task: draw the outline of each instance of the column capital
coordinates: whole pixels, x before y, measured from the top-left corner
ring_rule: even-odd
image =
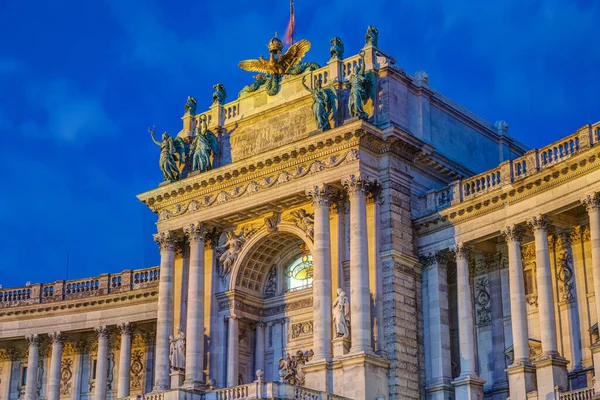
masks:
[[[64,335],[59,331],[54,331],[56,332],[52,332],[48,333],[48,335],[53,345],[55,343],[60,343],[61,345],[64,343],[65,339]]]
[[[535,216],[534,216],[528,220],[527,221],[527,225],[532,229],[535,234],[539,231],[547,231],[549,224],[549,219],[545,215],[539,214]]]
[[[434,252],[425,253],[419,256],[420,262],[424,267],[428,267],[436,263],[444,265],[444,267],[448,260],[446,251],[436,251]]]
[[[375,180],[371,177],[363,173],[357,173],[348,176],[344,178],[342,178],[341,182],[345,189],[347,190],[349,197],[353,197],[359,195],[365,196],[369,194],[372,186]]]
[[[239,317],[237,315],[233,314],[229,314],[224,317],[225,321],[230,320],[230,319],[233,320],[239,319]]]
[[[26,335],[25,337],[27,341],[29,346],[39,346],[40,344],[40,339],[38,335],[39,334],[29,334],[31,335]]]
[[[513,225],[507,225],[501,232],[507,242],[518,242],[520,243],[522,239],[523,230],[521,226],[516,224],[511,224]]]
[[[133,330],[133,329],[132,325],[128,322],[124,322],[119,324],[118,323],[117,327],[121,335],[131,335]]]
[[[187,237],[190,243],[197,242],[205,242],[208,232],[207,227],[203,223],[199,222],[195,222],[183,228],[184,233]]]
[[[103,338],[108,338],[109,333],[108,329],[105,325],[103,326],[99,326],[93,329],[98,339]]]
[[[321,206],[322,207],[329,207],[330,203],[333,198],[333,192],[329,186],[322,183],[320,184],[316,184],[312,186],[305,191],[306,196],[311,200],[313,207]]]
[[[175,233],[167,230],[168,231],[160,232],[154,235],[154,240],[158,245],[161,251],[174,251],[179,243],[179,239]]]
[[[449,248],[450,252],[454,253],[457,259],[463,259],[467,260],[470,253],[470,247],[466,244],[459,242]]]
[[[267,327],[267,323],[263,322],[265,321],[261,321],[256,325],[261,328],[265,328]]]
[[[594,211],[596,212],[600,210],[600,192],[593,192],[589,194],[588,194],[582,199],[580,200],[583,205],[585,206],[588,213]]]

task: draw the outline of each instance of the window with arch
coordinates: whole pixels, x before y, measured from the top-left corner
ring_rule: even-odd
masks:
[[[293,260],[285,269],[286,291],[294,291],[312,287],[313,279],[313,265],[312,254],[305,252]]]

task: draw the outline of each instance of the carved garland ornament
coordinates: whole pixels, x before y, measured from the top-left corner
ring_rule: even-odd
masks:
[[[251,181],[243,186],[235,186],[231,191],[223,190],[215,195],[209,195],[205,196],[200,200],[193,200],[185,205],[175,205],[173,209],[164,209],[159,212],[159,221],[167,220],[184,214],[194,212],[204,207],[208,207],[214,204],[219,204],[267,189],[271,187],[297,179],[301,178],[310,174],[319,172],[325,169],[336,167],[344,163],[354,162],[359,159],[358,149],[352,149],[341,156],[330,156],[323,160],[317,160],[305,166],[298,166],[292,171],[281,171],[275,176],[265,177],[258,180]]]
[[[141,388],[143,383],[144,377],[144,352],[141,350],[134,350],[132,353],[132,362],[130,368],[130,379],[132,389],[137,389]]]
[[[73,375],[72,370],[73,364],[73,360],[69,358],[64,358],[61,363],[60,384],[60,394],[67,397],[71,392],[71,383]]]

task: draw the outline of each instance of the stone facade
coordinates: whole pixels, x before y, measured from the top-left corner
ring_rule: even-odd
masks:
[[[364,67],[376,76],[376,97],[365,102],[366,120],[348,118],[348,90],[342,83],[362,60],[358,55],[329,62],[325,67],[306,73],[312,86],[319,80],[335,89],[340,101],[330,130],[318,130],[312,114],[310,93],[302,87],[302,76],[284,76],[279,93],[269,96],[263,88],[201,113],[186,112],[183,119],[182,139],[204,118],[217,137],[220,153],[212,159],[213,168],[157,187],[137,197],[157,215],[160,266],[79,280],[0,290],[0,399],[115,399],[119,398],[172,399],[305,398],[400,399],[551,399],[584,399],[593,392],[594,360],[600,369],[596,288],[600,289],[600,174],[599,159],[600,123],[587,125],[558,142],[532,151],[509,136],[505,121],[492,126],[433,90],[423,70],[413,77],[394,65],[394,59],[368,44],[364,47]],[[349,335],[337,335],[332,307],[338,289],[344,290],[349,300]]]

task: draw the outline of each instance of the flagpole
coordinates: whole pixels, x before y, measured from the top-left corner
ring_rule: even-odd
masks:
[[[295,25],[295,18],[293,8],[293,0],[290,0],[290,21],[292,21],[292,24]],[[292,27],[291,36],[291,44],[295,43],[294,42],[293,37],[293,29]]]

